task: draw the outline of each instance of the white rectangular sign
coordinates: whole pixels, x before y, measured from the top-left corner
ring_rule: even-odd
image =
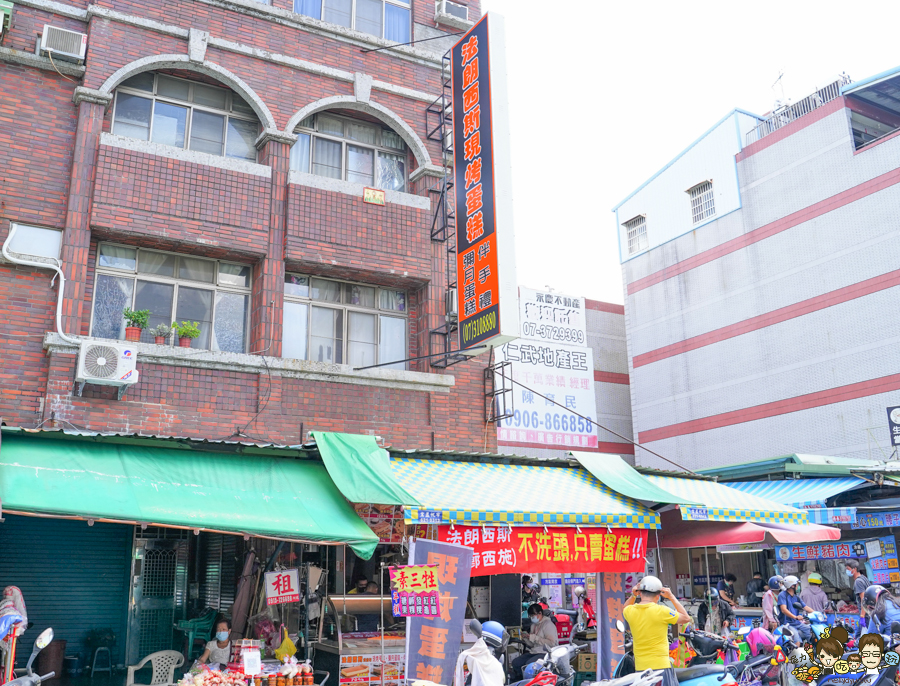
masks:
[[[590,348],[567,346],[554,343],[526,340],[519,340],[506,344],[497,350],[497,361],[511,361],[513,379],[536,392],[514,385],[514,416],[501,420],[498,424],[498,440],[502,443],[529,443],[576,449],[597,447],[596,406],[593,377],[592,354]]]
[[[299,590],[299,570],[295,568],[280,571],[266,572],[265,577],[267,605],[271,605],[294,602],[300,601]]]
[[[580,346],[586,346],[585,300],[582,298],[519,287],[519,295],[521,334],[522,338]]]

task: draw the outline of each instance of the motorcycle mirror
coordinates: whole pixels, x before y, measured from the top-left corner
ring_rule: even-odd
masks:
[[[32,653],[27,663],[26,668],[29,675],[32,673],[31,668],[34,661],[37,656],[54,638],[54,633],[52,628],[48,628],[39,635],[35,641]]]
[[[737,633],[741,636],[745,636],[749,634],[751,630],[752,629],[748,626],[744,626],[739,629]]]
[[[621,619],[617,619],[616,622],[616,626],[617,630],[621,633],[625,633],[625,626]]]
[[[469,629],[476,637],[481,638],[482,636],[482,625],[478,619],[472,619],[469,623]]]

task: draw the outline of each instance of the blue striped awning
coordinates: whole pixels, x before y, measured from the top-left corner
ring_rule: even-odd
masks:
[[[725,485],[743,492],[799,508],[824,508],[828,498],[866,483],[863,479],[855,477],[842,477],[836,478],[795,479],[771,481],[729,482]]]
[[[840,508],[810,508],[806,510],[808,518],[812,523],[836,526],[840,524],[850,524],[856,521],[857,517],[857,509],[854,507],[844,507]]]
[[[655,529],[659,527],[659,515],[641,504],[610,489],[585,470],[578,468],[446,461],[391,456],[391,467],[398,482],[423,505],[419,508],[405,508],[406,523],[506,524],[522,526],[605,526],[623,528]]]

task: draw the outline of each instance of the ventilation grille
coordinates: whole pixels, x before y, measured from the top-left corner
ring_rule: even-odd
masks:
[[[86,34],[81,33],[58,28],[50,25],[45,25],[42,40],[42,50],[56,54],[78,59],[83,59],[86,45]]]
[[[84,369],[91,377],[99,379],[109,379],[116,375],[118,359],[118,353],[117,349],[109,346],[99,345],[93,345],[86,350],[84,356]]]

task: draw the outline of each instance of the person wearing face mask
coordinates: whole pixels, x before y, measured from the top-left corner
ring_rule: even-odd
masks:
[[[854,598],[859,608],[859,626],[857,635],[861,634],[863,629],[867,627],[866,618],[865,599],[864,595],[870,584],[869,580],[860,571],[860,566],[857,560],[853,559],[849,559],[844,562],[845,568],[845,573],[849,578],[853,593]]]
[[[516,680],[523,680],[522,670],[527,665],[543,657],[558,645],[558,634],[555,626],[550,618],[544,615],[542,606],[538,604],[532,604],[528,609],[528,616],[531,621],[529,633],[525,634],[522,639],[529,651],[514,659],[511,663]]]
[[[230,626],[229,621],[223,618],[216,625],[216,629],[215,640],[209,641],[199,659],[200,663],[207,663],[220,664],[225,665],[230,662],[231,655]]]
[[[361,575],[357,575],[354,579],[353,588],[347,592],[349,594],[366,594],[369,582],[366,576],[363,574]]]
[[[719,581],[717,585],[717,590],[720,598],[728,603],[733,607],[739,606],[735,597],[734,584],[738,578],[733,573],[727,573],[722,580]]]
[[[540,599],[540,588],[538,584],[534,582],[532,577],[528,575],[524,575],[522,578],[522,602],[537,603]]]

